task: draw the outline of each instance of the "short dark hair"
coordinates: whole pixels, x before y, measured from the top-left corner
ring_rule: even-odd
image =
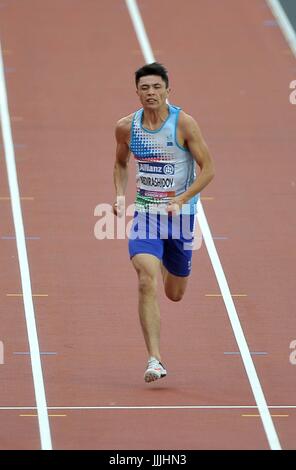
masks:
[[[161,77],[165,83],[166,84],[166,88],[168,88],[169,84],[168,72],[167,71],[165,67],[161,64],[157,62],[156,62],[149,64],[145,65],[137,70],[135,73],[135,78],[136,86],[138,86],[138,83],[141,77],[147,76],[150,75],[156,75]]]

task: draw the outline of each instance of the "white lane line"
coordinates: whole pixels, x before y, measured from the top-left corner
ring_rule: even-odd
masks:
[[[154,409],[158,410],[165,409],[163,410],[173,409],[171,410],[180,409],[206,409],[211,410],[220,409],[224,410],[231,409],[237,410],[244,409],[258,409],[258,407],[254,405],[207,405],[161,405],[147,406],[143,405],[133,406],[123,406],[112,405],[108,406],[49,406],[47,410],[131,410],[145,410],[149,409],[154,410]],[[11,410],[36,410],[36,407],[30,406],[0,406],[0,411]],[[296,409],[296,405],[274,405],[267,407],[270,409]]]
[[[266,0],[266,1],[278,23],[284,36],[290,47],[295,57],[296,57],[296,33],[288,17],[279,0]]]
[[[139,43],[146,63],[151,63],[155,62],[155,59],[152,50],[142,19],[141,15],[138,8],[137,2],[132,0],[125,0],[137,37]]]
[[[269,445],[272,450],[281,450],[280,442],[271,417],[259,379],[257,375],[239,319],[231,295],[227,281],[219,258],[215,246],[203,208],[200,199],[198,205],[198,212],[197,217],[213,268],[219,285],[233,330],[242,358],[250,384],[260,415]],[[125,0],[129,10],[134,25],[138,25],[136,31],[140,30],[144,31],[142,35],[137,33],[139,43],[146,61],[147,53],[152,62],[155,60],[149,42],[141,42],[141,37],[147,36],[145,30],[137,5],[136,0]]]
[[[216,248],[214,244],[210,230],[202,205],[199,200],[197,217],[204,239],[208,252],[223,298],[228,315],[233,331],[250,384],[260,415],[271,450],[280,450],[281,447],[277,433],[273,423],[259,379],[240,323],[239,319],[230,291]]]
[[[23,221],[21,209],[14,150],[10,121],[3,62],[1,44],[0,42],[0,118],[6,163],[12,210],[16,239],[21,280],[22,286],[24,307],[29,343],[32,370],[36,403],[37,407],[39,427],[42,449],[47,450],[52,450],[51,436],[47,409],[47,405],[42,370],[37,332],[32,296],[31,284],[28,259],[27,254]]]

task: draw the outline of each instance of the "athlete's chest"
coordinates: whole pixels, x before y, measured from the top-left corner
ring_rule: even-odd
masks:
[[[180,160],[185,149],[187,150],[184,146],[184,140],[177,129],[172,129],[170,128],[164,129],[160,132],[148,132],[142,128],[136,126],[133,130],[130,145],[130,149],[136,158],[142,158],[157,159],[161,158],[165,160]]]

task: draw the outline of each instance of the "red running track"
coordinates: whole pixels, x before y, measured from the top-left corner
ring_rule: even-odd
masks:
[[[269,445],[260,418],[252,393],[240,355],[224,353],[238,351],[222,298],[208,295],[220,293],[205,245],[194,254],[193,272],[185,299],[179,304],[170,303],[160,290],[162,321],[162,353],[170,375],[160,383],[146,385],[143,380],[146,355],[137,316],[136,277],[129,262],[126,240],[97,240],[94,236],[94,209],[98,203],[113,203],[114,124],[118,119],[140,107],[134,90],[133,73],[144,61],[124,1],[56,0],[32,1],[2,0],[0,28],[25,231],[28,238],[27,245],[40,350],[56,354],[41,355],[53,449],[268,449]],[[295,108],[289,102],[289,84],[295,77],[295,61],[279,29],[267,25],[273,17],[265,2],[258,0],[186,1],[186,5],[175,0],[141,0],[139,5],[156,58],[168,67],[173,91],[170,99],[197,119],[215,158],[217,173],[215,180],[203,194],[203,204],[232,293],[246,295],[233,298],[250,350],[267,354],[252,356],[283,449],[295,449],[295,367],[289,362],[289,345],[295,337],[295,298],[294,294],[295,238]],[[3,150],[2,145],[0,150],[1,272],[1,339],[4,344],[5,360],[0,369],[3,386],[0,393],[0,413],[5,424],[0,431],[0,449],[39,449],[40,440],[36,409],[24,409],[36,406],[29,355],[15,353],[29,351],[22,297],[7,295],[22,293],[14,232]],[[131,203],[134,195],[134,170],[132,166],[128,197]],[[187,408],[128,408],[135,406],[183,406]]]

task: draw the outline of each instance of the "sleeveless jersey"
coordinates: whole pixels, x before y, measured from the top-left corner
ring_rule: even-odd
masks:
[[[169,113],[167,118],[160,128],[156,130],[150,130],[143,128],[142,124],[143,116],[143,108],[134,113],[131,130],[130,149],[134,155],[136,162],[136,181],[137,191],[135,203],[135,210],[139,212],[165,212],[165,207],[172,198],[181,194],[186,191],[196,178],[195,165],[195,161],[188,149],[179,145],[177,141],[177,126],[179,113],[181,108],[170,105],[168,105],[168,109]],[[196,214],[196,205],[199,195],[196,195],[182,207],[181,213]]]

